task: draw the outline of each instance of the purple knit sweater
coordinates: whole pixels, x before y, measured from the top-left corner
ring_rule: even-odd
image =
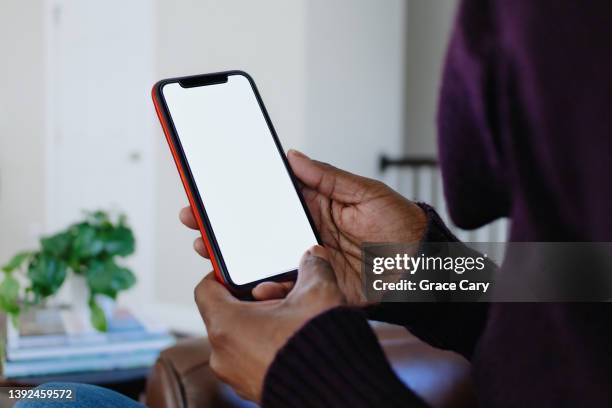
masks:
[[[440,155],[447,201],[453,222],[464,228],[476,228],[502,216],[511,218],[511,241],[612,241],[612,81],[612,1],[526,0],[464,0],[459,7],[443,76],[438,121]],[[384,304],[370,310],[334,309],[313,319],[294,335],[277,355],[265,379],[263,406],[426,406],[394,375],[365,317],[403,324],[417,335],[436,346],[456,351],[471,359],[477,396],[484,407],[612,407],[612,310],[609,303],[573,304],[548,303],[444,304],[409,304]],[[432,210],[428,211],[429,225],[426,241],[454,240]],[[511,266],[529,274],[538,259],[505,259],[500,274],[511,277]]]

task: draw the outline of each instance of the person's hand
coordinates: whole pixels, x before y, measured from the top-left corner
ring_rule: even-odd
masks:
[[[302,185],[302,193],[324,245],[329,251],[331,264],[337,276],[339,285],[350,304],[360,304],[365,302],[361,277],[361,269],[362,255],[361,246],[364,242],[373,243],[412,243],[420,241],[424,233],[426,225],[426,217],[422,209],[381,182],[356,175],[310,159],[301,153],[291,149],[288,153],[288,159],[294,173]],[[257,299],[269,299],[285,296],[291,287],[291,283],[264,282],[253,289],[253,296]],[[180,212],[180,219],[188,227],[198,229],[191,208],[187,207]],[[194,249],[201,255],[209,258],[201,237],[194,242]]]
[[[361,271],[363,243],[413,243],[421,240],[426,227],[426,216],[421,208],[381,182],[356,175],[336,168],[327,164],[312,160],[301,153],[291,149],[287,155],[293,171],[302,184],[302,193],[325,246],[329,251],[331,264],[337,276],[339,284],[350,305],[365,303]]]
[[[327,310],[345,304],[345,298],[337,284],[336,277],[327,259],[329,255],[322,246],[314,246],[302,257],[295,286],[285,298],[257,302],[241,301],[237,299],[221,284],[216,281],[213,272],[206,276],[195,289],[195,296],[198,307],[207,328],[209,341],[211,346],[210,367],[217,376],[232,387],[242,397],[260,403],[264,378],[270,365],[281,347],[285,344],[292,334],[299,330],[308,320]]]

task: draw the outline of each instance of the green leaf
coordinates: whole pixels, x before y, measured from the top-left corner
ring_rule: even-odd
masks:
[[[50,255],[45,253],[35,255],[28,267],[27,275],[31,282],[31,288],[36,297],[46,297],[56,293],[63,283],[66,277],[67,271],[67,266],[65,262]]]
[[[86,280],[92,294],[102,294],[110,297],[114,299],[120,291],[126,290],[134,285],[136,280],[134,275],[129,269],[119,266],[111,258],[104,261],[93,260],[88,265],[86,273]]]
[[[24,252],[20,252],[13,256],[9,262],[2,267],[2,270],[8,273],[13,271],[21,266],[21,265],[25,260],[29,258],[32,253],[28,251],[22,251]]]
[[[19,289],[20,285],[16,278],[9,274],[4,277],[4,279],[0,285],[0,308],[5,312],[14,316],[18,314],[20,310],[19,301]]]
[[[115,264],[114,257],[131,255],[135,250],[135,239],[124,215],[119,215],[116,221],[105,211],[86,212],[85,221],[70,226],[65,230],[40,239],[40,252],[22,252],[15,255],[3,268],[7,275],[4,281],[0,282],[0,307],[14,318],[18,317],[20,309],[39,303],[45,298],[56,293],[65,281],[69,269],[80,275],[84,275],[92,295],[101,294],[115,298],[118,293],[135,285],[135,275],[128,269]],[[25,289],[22,300],[18,298],[20,293],[19,284],[10,274],[18,268],[26,269],[29,282]],[[96,321],[99,329],[106,324],[104,319],[97,316]],[[93,305],[93,311],[98,305]]]
[[[120,225],[109,230],[105,231],[100,235],[104,243],[104,249],[107,254],[111,256],[126,256],[132,254],[135,249],[135,240],[131,229],[125,226]]]
[[[72,258],[83,259],[97,256],[104,250],[104,243],[98,235],[96,228],[87,223],[81,223],[76,225],[71,228],[71,232],[74,238],[72,250]]]
[[[57,257],[64,257],[69,249],[72,239],[70,233],[66,231],[47,237],[41,239],[41,245],[44,251]]]
[[[91,296],[89,302],[91,325],[97,330],[102,332],[106,332],[108,328],[107,325],[107,320],[105,314],[103,310]]]

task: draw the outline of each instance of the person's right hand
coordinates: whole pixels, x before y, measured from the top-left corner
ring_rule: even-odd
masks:
[[[381,182],[356,175],[336,168],[327,164],[312,160],[301,153],[291,149],[288,153],[288,159],[295,176],[300,180],[302,193],[324,245],[329,251],[329,259],[337,277],[337,281],[349,304],[356,305],[365,303],[361,272],[362,254],[361,245],[366,242],[371,243],[413,243],[421,240],[426,227],[426,216],[422,209]],[[258,299],[266,299],[282,297],[290,290],[291,284],[283,283],[266,282],[253,289],[253,296]],[[180,214],[180,219],[188,227],[198,229],[190,207],[185,207]],[[195,250],[201,255],[208,258],[208,254],[200,237],[194,243]]]

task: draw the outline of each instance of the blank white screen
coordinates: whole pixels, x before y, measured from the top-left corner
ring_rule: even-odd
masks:
[[[316,239],[272,136],[248,79],[241,75],[229,75],[227,83],[188,88],[183,88],[177,82],[165,85],[162,91],[196,185],[229,274],[235,284],[245,284],[296,269],[303,253],[311,246],[316,244]]]

